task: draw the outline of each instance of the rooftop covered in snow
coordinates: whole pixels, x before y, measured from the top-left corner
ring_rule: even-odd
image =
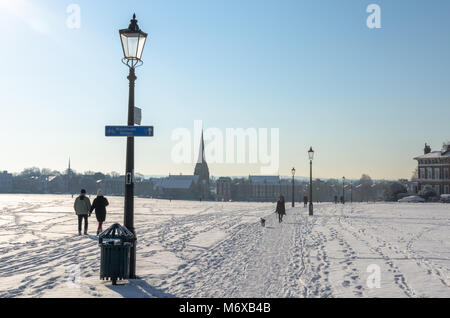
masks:
[[[155,183],[155,187],[159,188],[170,189],[188,189],[193,185],[191,184],[195,184],[198,182],[199,176],[191,175],[170,175],[169,177],[158,179],[159,180]]]

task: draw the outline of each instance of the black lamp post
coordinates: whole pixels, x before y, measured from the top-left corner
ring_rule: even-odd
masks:
[[[135,82],[137,78],[135,74],[135,69],[143,64],[142,56],[147,36],[147,34],[141,31],[137,23],[136,15],[134,14],[128,29],[123,29],[119,31],[124,55],[122,61],[129,69],[129,73],[128,77],[129,83],[128,123],[128,126],[134,126],[134,107],[135,109],[134,94]],[[124,224],[136,237],[134,226],[134,137],[127,137],[126,169],[125,186]],[[130,254],[130,278],[136,278],[136,242],[134,242]]]
[[[281,179],[279,176],[279,189],[280,197],[282,194],[282,188],[281,183]]]
[[[342,204],[345,204],[345,175],[343,178],[343,187],[342,185],[343,191],[342,200]]]
[[[314,158],[314,152],[311,146],[310,149],[308,152],[310,163],[310,184],[309,189],[310,187],[309,200],[309,215],[312,216],[313,216],[313,207],[312,188],[312,162]]]
[[[352,204],[353,202],[353,188],[352,181],[350,181],[350,193],[351,191],[350,200]]]
[[[294,169],[296,168],[292,168],[291,172],[292,174],[292,207],[295,207],[295,178],[294,180],[296,170]]]

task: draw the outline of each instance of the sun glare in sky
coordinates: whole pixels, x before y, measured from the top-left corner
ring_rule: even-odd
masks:
[[[28,1],[22,0],[0,0],[0,9],[2,10],[6,10],[12,12],[18,12],[25,9]]]
[[[26,0],[0,0],[0,12],[6,13],[12,17],[27,25],[32,29],[40,33],[46,33],[49,29],[48,23],[45,21],[48,21],[48,12],[45,12],[42,8],[31,2]]]

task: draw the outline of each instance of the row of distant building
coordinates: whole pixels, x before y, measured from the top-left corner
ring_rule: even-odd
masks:
[[[309,182],[277,176],[250,176],[246,178],[239,178],[221,177],[211,182],[210,174],[204,151],[204,141],[202,134],[198,160],[192,175],[171,175],[161,178],[135,178],[135,194],[139,196],[170,199],[234,201],[274,201],[281,193],[289,202],[294,196],[296,201],[302,201],[304,196],[309,193]],[[6,171],[0,173],[0,192],[5,193],[14,192],[37,193],[77,193],[80,188],[85,188],[90,193],[95,193],[98,188],[102,188],[107,195],[123,195],[124,189],[124,175],[108,176],[98,173],[92,176],[80,176],[73,173],[69,162],[69,166],[65,174],[57,176],[29,177],[34,179],[15,181],[14,176]],[[424,154],[415,158],[418,163],[417,171],[411,181],[403,180],[403,184],[407,187],[409,193],[418,193],[427,189],[432,189],[437,195],[444,194],[450,194],[450,143],[446,143],[440,151],[433,151],[429,145],[425,145]],[[342,193],[342,188],[335,182],[329,182],[316,179],[313,184],[313,191],[317,193],[315,200],[327,201]],[[382,200],[385,189],[372,184],[372,198]],[[365,200],[362,190],[357,187],[347,188],[347,195],[358,195],[359,190],[361,200]],[[34,187],[30,187],[33,183]]]
[[[293,197],[300,202],[309,192],[309,183],[307,182],[283,178],[279,176],[250,176],[246,178],[240,178],[220,177],[215,183],[215,187],[210,187],[209,172],[204,153],[204,144],[202,136],[198,162],[195,168],[194,175],[190,176],[171,176],[156,181],[155,186],[159,195],[175,198],[214,198],[220,201],[272,201],[282,194],[289,202]],[[424,154],[413,159],[418,162],[417,173],[412,177],[411,181],[401,180],[401,182],[412,195],[428,189],[433,190],[437,196],[444,194],[450,194],[450,143],[444,143],[442,150],[434,151],[425,143]],[[336,195],[340,195],[341,189],[334,184],[316,179],[313,184],[313,191],[323,189],[327,190],[328,195],[318,194],[319,200],[331,200]],[[375,183],[373,186],[374,198],[382,198],[381,188],[377,193],[377,187]],[[359,190],[350,188],[350,194]]]

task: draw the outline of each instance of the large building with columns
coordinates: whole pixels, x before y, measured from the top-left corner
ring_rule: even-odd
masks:
[[[414,159],[418,161],[418,172],[417,179],[413,180],[417,183],[417,191],[423,190],[426,188],[432,188],[438,196],[442,194],[450,194],[450,143],[445,143],[443,147],[440,151],[432,151],[429,145],[425,144],[424,155],[414,158]]]
[[[284,179],[279,176],[250,176],[247,178],[232,179],[228,177],[219,178],[216,183],[216,187],[217,199],[220,201],[227,201],[231,200],[236,201],[276,202],[281,193],[285,198],[286,202],[290,202],[292,199],[292,178]],[[304,188],[302,184],[295,180],[295,185],[294,190],[295,200],[298,202],[303,200]]]

